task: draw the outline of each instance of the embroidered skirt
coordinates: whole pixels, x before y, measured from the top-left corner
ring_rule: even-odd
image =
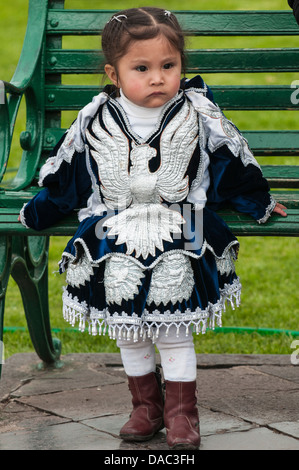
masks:
[[[156,339],[162,326],[166,326],[166,332],[171,325],[175,325],[178,332],[181,328],[204,334],[207,328],[215,329],[215,325],[221,326],[221,318],[227,302],[234,308],[240,303],[241,284],[235,272],[235,264],[239,244],[225,223],[212,211],[204,208],[202,238],[199,245],[185,235],[164,242],[163,251],[158,249],[144,258],[127,252],[127,246],[123,243],[116,244],[115,238],[103,237],[99,241],[99,231],[102,227],[103,216],[95,216],[85,219],[80,225],[75,235],[69,242],[62,256],[60,267],[61,272],[66,271],[67,284],[63,293],[63,317],[74,326],[78,323],[79,329],[94,335],[108,333],[113,340],[118,337],[137,340],[141,336]],[[188,226],[195,229],[194,215],[192,212]]]

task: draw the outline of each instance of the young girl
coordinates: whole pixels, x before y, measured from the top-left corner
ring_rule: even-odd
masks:
[[[285,216],[284,207],[276,203],[269,194],[268,185],[245,140],[233,124],[228,121],[214,102],[210,90],[200,77],[181,81],[181,74],[185,67],[184,38],[176,17],[168,11],[156,8],[140,8],[121,11],[112,17],[104,28],[102,45],[106,60],[105,71],[114,86],[109,86],[82,110],[41,170],[39,184],[45,188],[22,209],[21,220],[24,225],[40,230],[56,222],[75,208],[80,208],[78,230],[65,249],[60,262],[60,272],[66,272],[67,285],[63,294],[64,317],[74,325],[77,320],[83,332],[87,323],[92,334],[102,334],[108,329],[110,337],[117,339],[132,396],[133,412],[119,433],[122,439],[140,441],[149,439],[165,425],[169,448],[198,448],[200,443],[199,424],[196,402],[196,357],[194,349],[192,331],[205,332],[206,328],[221,324],[221,315],[226,302],[239,304],[241,286],[234,267],[239,245],[237,240],[215,210],[229,203],[238,210],[251,215],[260,223],[265,223],[273,210]],[[155,365],[155,344],[159,350],[165,383],[165,400],[162,395],[160,378]]]

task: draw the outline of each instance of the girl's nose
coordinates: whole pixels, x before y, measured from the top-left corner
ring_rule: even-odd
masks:
[[[158,70],[160,71],[153,71],[151,75],[150,82],[151,85],[159,85],[163,83],[164,82],[163,75],[162,71]]]

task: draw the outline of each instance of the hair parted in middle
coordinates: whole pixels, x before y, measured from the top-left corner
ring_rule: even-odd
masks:
[[[183,32],[175,15],[169,11],[154,7],[142,7],[140,8],[134,8],[120,11],[111,17],[110,21],[105,25],[102,35],[102,48],[106,63],[112,65],[117,72],[117,64],[119,59],[126,54],[132,42],[140,40],[152,39],[161,35],[165,36],[172,46],[180,52],[182,67],[182,72],[185,73],[186,60],[185,53],[185,41]]]

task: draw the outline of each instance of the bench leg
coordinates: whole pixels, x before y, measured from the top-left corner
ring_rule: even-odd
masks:
[[[12,261],[11,274],[18,285],[21,293],[30,337],[37,354],[42,360],[45,365],[51,365],[55,367],[62,367],[62,362],[60,361],[61,345],[59,340],[52,337],[49,315],[48,292],[48,257],[49,237],[36,236],[32,237],[20,237],[13,237],[12,252]]]
[[[2,365],[4,358],[3,330],[4,324],[4,319],[5,297],[10,273],[11,263],[11,248],[12,246],[10,237],[2,236],[0,238],[0,377],[1,379]]]
[[[5,298],[0,297],[0,377],[1,379],[2,369],[2,365],[4,360],[4,356],[5,350],[4,352],[3,333],[3,322],[4,310],[4,306]]]

